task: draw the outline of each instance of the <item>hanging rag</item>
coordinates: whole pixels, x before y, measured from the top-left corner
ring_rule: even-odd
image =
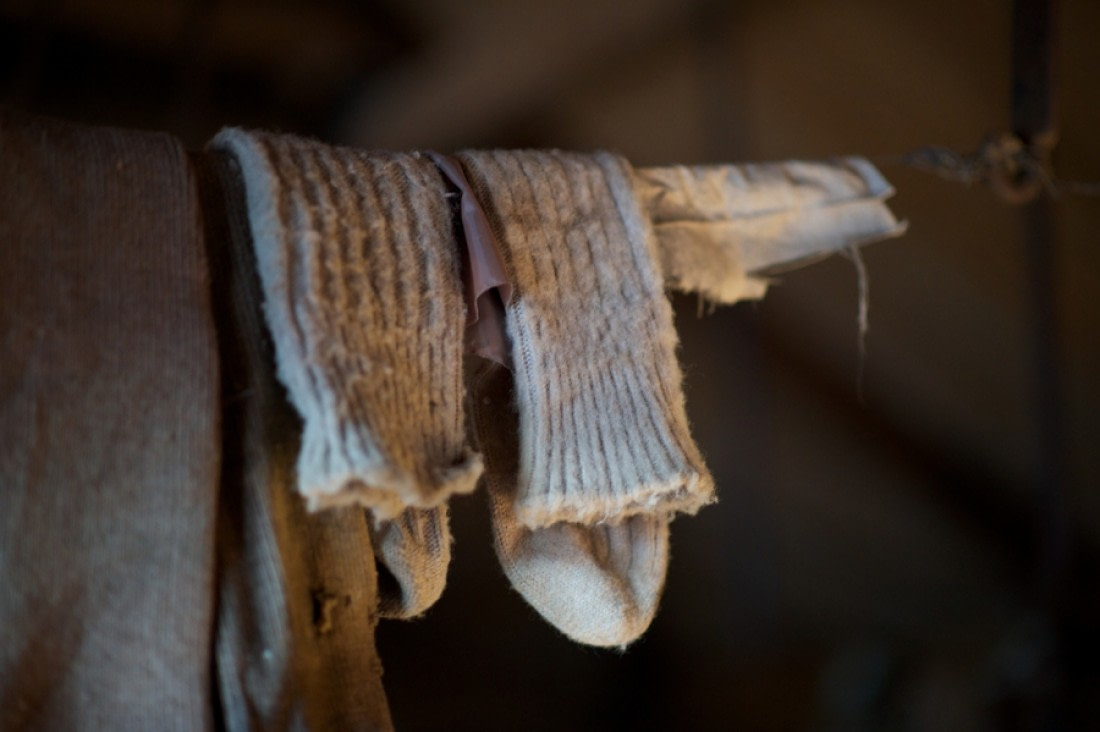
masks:
[[[857,156],[822,162],[798,161],[765,164],[651,167],[635,169],[636,188],[641,204],[653,221],[661,265],[668,289],[696,293],[713,302],[723,304],[762,298],[769,284],[769,275],[809,263],[820,257],[904,234],[906,225],[897,221],[885,202],[895,191],[870,162]]]
[[[180,142],[165,134],[82,126],[0,110],[0,490],[0,729],[214,729],[211,639],[215,602],[215,522],[220,457],[217,353],[196,181]]]
[[[645,630],[656,610],[667,568],[669,521],[714,499],[710,478],[687,431],[670,312],[661,285],[725,302],[761,296],[776,268],[903,232],[883,202],[893,191],[867,161],[632,169],[616,156],[541,152],[467,152],[456,158],[358,152],[285,136],[227,130],[192,161],[169,135],[71,125],[0,110],[0,319],[6,357],[0,360],[0,572],[13,590],[0,595],[0,726],[7,728],[391,728],[373,636],[378,617],[409,617],[423,612],[442,592],[451,551],[445,500],[475,487],[482,460],[467,448],[462,400],[468,396],[485,462],[498,555],[511,582],[545,617],[572,638],[597,645],[624,645]],[[504,268],[464,294],[506,320],[507,339],[499,339],[463,306],[462,266],[448,203],[448,185],[460,189],[462,230],[484,237],[465,252],[499,245]],[[470,395],[463,395],[462,341],[490,359],[474,370]],[[358,504],[365,509],[309,512],[313,509]]]
[[[449,185],[456,238],[460,241],[464,257],[463,277],[467,316],[465,340],[467,353],[510,367],[509,348],[505,331],[504,307],[512,302],[512,290],[492,228],[458,160],[452,156],[430,151],[426,154],[432,159]]]

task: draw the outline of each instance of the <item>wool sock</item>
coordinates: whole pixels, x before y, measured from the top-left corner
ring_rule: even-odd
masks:
[[[501,367],[491,366],[479,376],[475,409],[481,443],[490,463],[487,472],[498,557],[513,586],[549,621],[573,639],[593,645],[618,646],[632,641],[647,627],[657,607],[667,567],[669,517],[677,511],[692,513],[713,499],[713,484],[687,428],[670,306],[663,293],[652,231],[638,204],[629,165],[615,156],[526,151],[489,151],[458,155],[493,227],[514,289],[506,317],[514,374],[514,429],[504,427],[513,396],[503,392]]]
[[[587,155],[536,151],[462,152],[459,156],[497,235],[515,292],[507,316],[521,432],[515,510],[520,523],[535,529],[563,521],[591,524],[618,520],[639,513],[693,512],[713,499],[713,484],[688,430],[670,306],[663,291],[652,232],[634,194],[631,170],[626,162],[610,154]]]
[[[407,619],[421,615],[439,599],[445,587],[447,570],[451,556],[451,538],[447,505],[443,505],[430,509],[408,508],[392,520],[374,522],[371,528],[371,541],[379,567],[379,611],[382,618]]]
[[[211,143],[235,157],[242,171],[267,321],[274,339],[279,377],[305,422],[297,484],[311,510],[357,502],[369,508],[380,522],[397,518],[406,508],[430,509],[439,506],[452,494],[473,491],[482,469],[481,458],[467,449],[463,414],[462,337],[465,316],[459,265],[442,178],[431,160],[416,154],[377,153],[334,147],[291,136],[225,129]]]
[[[696,293],[713,302],[727,304],[741,300],[762,298],[769,284],[768,275],[837,252],[904,233],[906,226],[898,222],[884,202],[895,191],[869,161],[851,157],[825,162],[794,161],[768,164],[651,167],[635,169],[635,182],[641,205],[653,222],[661,266],[668,288]]]
[[[223,378],[224,456],[218,505],[217,617],[213,635],[217,700],[221,714],[216,727],[228,731],[260,729],[392,729],[373,635],[384,603],[372,546],[373,523],[366,509],[309,512],[295,490],[295,462],[300,452],[301,422],[275,374],[274,350],[260,309],[261,297],[242,182],[237,161],[222,153],[205,153],[198,160]]]
[[[520,429],[511,375],[501,364],[484,363],[474,377],[473,412],[486,461],[485,476],[497,555],[512,586],[549,622],[574,641],[597,646],[624,646],[640,636],[651,623],[658,607],[668,564],[668,516],[638,514],[614,523],[588,525],[563,521],[536,530],[520,523],[515,514]]]

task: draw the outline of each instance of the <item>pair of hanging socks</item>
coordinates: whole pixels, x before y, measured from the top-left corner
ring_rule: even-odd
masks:
[[[632,170],[615,156],[524,152],[470,153],[459,155],[494,226],[519,296],[506,313],[516,372],[517,421],[512,432],[485,439],[502,421],[482,427],[482,444],[496,456],[488,472],[499,556],[511,581],[546,617],[573,638],[598,645],[623,645],[645,629],[656,608],[667,564],[667,523],[676,511],[693,512],[711,499],[713,487],[686,427],[670,312],[661,283],[723,302],[763,295],[766,267],[902,232],[883,202],[890,188],[866,161]],[[299,488],[313,508],[357,502],[372,508],[376,549],[396,583],[389,613],[404,617],[426,607],[442,590],[449,553],[445,497],[472,489],[482,466],[464,446],[463,416],[447,396],[461,398],[461,291],[444,184],[432,164],[418,155],[362,153],[291,138],[229,130],[214,143],[236,154],[249,181],[249,207],[282,378],[306,422],[305,446],[299,461]],[[499,469],[510,436],[516,457],[515,470]]]

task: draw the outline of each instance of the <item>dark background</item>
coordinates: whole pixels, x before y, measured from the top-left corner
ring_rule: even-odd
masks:
[[[378,635],[393,716],[400,729],[1027,730],[1100,728],[1100,451],[1100,343],[1097,336],[1100,198],[1075,196],[1014,208],[981,186],[967,186],[895,165],[898,154],[929,143],[974,150],[985,133],[1009,127],[1010,3],[1005,0],[755,0],[737,3],[665,0],[367,1],[1,0],[0,5],[0,103],[80,121],[172,131],[196,149],[223,124],[259,126],[372,148],[556,147],[618,150],[637,164],[731,162],[860,154],[875,158],[898,189],[894,209],[911,223],[909,235],[864,250],[870,277],[870,330],[862,368],[857,345],[857,283],[852,263],[838,257],[786,275],[764,300],[697,317],[694,299],[676,300],[691,419],[720,489],[720,504],[673,524],[673,558],[662,609],[647,636],[623,653],[576,646],[547,625],[509,589],[492,553],[483,495],[454,501],[455,559],[444,598],[421,621],[383,623]],[[1100,180],[1100,2],[1065,0],[1058,26],[1060,135],[1053,168],[1062,179]]]

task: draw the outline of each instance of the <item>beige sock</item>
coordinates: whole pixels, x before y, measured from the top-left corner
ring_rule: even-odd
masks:
[[[490,497],[490,508],[497,554],[510,583],[546,620],[575,641],[598,646],[624,646],[642,634],[652,621],[659,603],[668,564],[668,517],[661,515],[636,515],[615,523],[588,525],[563,521],[536,530],[523,525],[515,516],[515,493],[517,484],[519,428],[511,374],[501,365],[484,363],[474,378],[473,412],[486,459],[485,479]]]
[[[222,153],[206,153],[199,158],[206,225],[225,394],[223,409],[224,457],[218,521],[217,621],[213,638],[221,727],[229,731],[258,729],[391,729],[374,639],[380,604],[378,577],[371,545],[371,520],[364,509],[308,513],[296,489],[295,463],[300,452],[301,423],[275,374],[274,352],[260,305],[262,300],[241,176],[235,160]]]
[[[421,615],[439,599],[445,587],[447,571],[451,556],[451,542],[447,506],[443,505],[432,509],[408,508],[393,520],[375,522],[371,529],[371,540],[379,567],[379,612],[384,618],[407,619]]]
[[[298,464],[299,488],[312,510],[355,502],[370,508],[379,520],[392,520],[408,507],[427,509],[441,505],[450,494],[473,491],[482,468],[480,456],[469,452],[465,439],[462,369],[464,309],[458,259],[442,178],[430,159],[413,154],[373,153],[329,146],[290,136],[226,129],[211,144],[235,156],[242,170],[267,319],[275,342],[279,376],[304,421],[303,445]]]
[[[513,303],[506,311],[521,429],[515,512],[521,523],[535,529],[563,521],[594,524],[641,513],[694,511],[713,499],[713,484],[688,430],[670,305],[665,297],[651,229],[638,204],[628,163],[614,156],[534,151],[463,152],[459,156],[496,232],[514,287]]]
[[[667,521],[675,511],[693,512],[713,499],[713,484],[687,428],[670,306],[664,296],[652,231],[638,204],[629,165],[608,153],[590,156],[556,152],[464,152],[459,157],[497,235],[515,292],[506,314],[514,374],[518,446],[502,426],[511,398],[503,394],[492,369],[482,375],[475,402],[481,441],[491,463],[487,469],[498,555],[512,584],[545,618],[576,641],[614,647],[632,641],[647,627],[656,609],[667,568]]]

